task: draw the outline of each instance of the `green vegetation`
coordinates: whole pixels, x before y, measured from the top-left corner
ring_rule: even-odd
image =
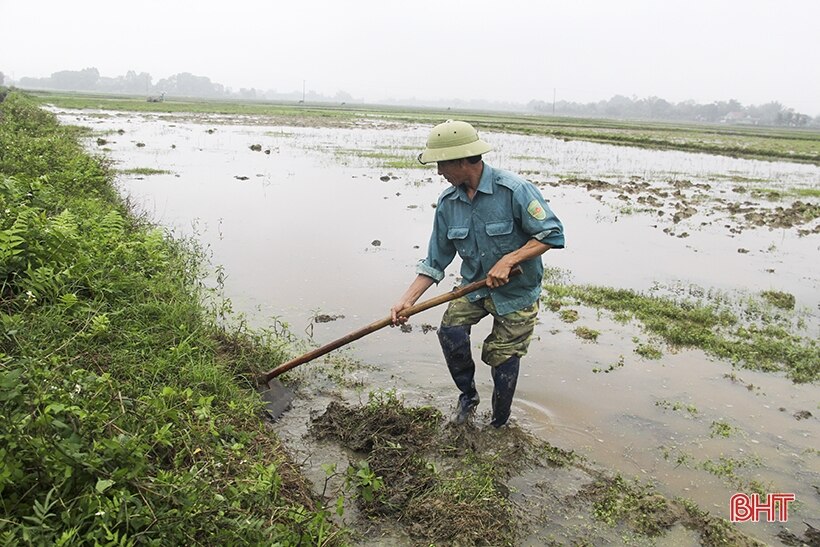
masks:
[[[266,368],[282,359],[271,335],[217,325],[216,316],[223,308],[204,309],[202,257],[193,246],[167,239],[162,232],[130,214],[110,183],[113,175],[103,161],[88,156],[77,143],[74,133],[18,93],[10,93],[0,106],[0,293],[0,543],[44,545],[290,544],[337,544],[340,537],[323,508],[317,505],[277,440],[260,418],[261,405],[250,380],[255,366]]]
[[[144,97],[124,96],[101,94],[89,94],[50,92],[32,92],[33,99],[42,104],[51,104],[60,108],[81,109],[99,109],[119,111],[158,112],[172,114],[195,113],[212,113],[230,115],[251,115],[290,118],[294,120],[305,118],[319,118],[343,120],[355,118],[356,112],[330,106],[323,107],[289,104],[278,104],[266,102],[248,102],[227,100],[221,101],[191,98],[185,99],[167,99],[162,102],[147,102]],[[304,125],[303,121],[295,125]]]
[[[676,411],[685,410],[691,415],[694,416],[698,414],[698,409],[693,405],[684,403],[679,401],[671,402],[664,400],[656,401],[655,405],[664,408],[664,409]]]
[[[579,318],[579,314],[577,310],[571,309],[563,309],[559,311],[559,316],[562,321],[567,323],[571,323],[576,322]]]
[[[652,344],[648,343],[637,343],[634,351],[643,358],[652,360],[656,360],[660,359],[663,355],[662,351],[658,348]]]
[[[783,189],[761,188],[753,188],[748,190],[752,197],[759,198],[763,198],[772,201],[778,201],[793,197],[800,198],[820,198],[820,189],[808,188],[795,188]]]
[[[717,421],[713,421],[710,427],[711,433],[711,437],[718,437],[729,438],[738,429],[725,422]]]
[[[601,372],[608,373],[612,372],[617,369],[622,368],[625,364],[623,355],[621,355],[616,363],[609,365],[606,369],[596,368],[591,369],[593,373],[599,373]]]
[[[599,335],[600,335],[600,331],[595,330],[584,326],[580,326],[575,329],[574,332],[576,336],[585,340],[593,342],[596,342]]]
[[[626,520],[630,526],[640,533],[650,537],[656,537],[665,533],[676,521],[676,516],[669,502],[662,496],[653,493],[649,487],[633,482],[627,482],[620,474],[613,477],[600,477],[591,484],[584,487],[585,494],[593,500],[593,514],[596,519],[612,526],[621,521]]]
[[[770,304],[778,308],[786,310],[792,310],[795,306],[795,297],[791,294],[779,291],[770,290],[761,292],[761,296]]]
[[[143,167],[139,167],[137,168],[133,168],[118,170],[117,172],[122,174],[133,175],[142,175],[146,176],[150,175],[167,174],[171,174],[172,172],[167,170],[151,168]]]
[[[577,140],[654,149],[671,149],[740,157],[779,160],[820,164],[820,131],[782,128],[728,126],[712,124],[642,122],[465,111],[458,114],[475,124],[479,129],[531,135],[540,135],[567,140]],[[84,108],[175,113],[210,113],[269,116],[286,125],[350,125],[359,120],[382,120],[429,124],[435,124],[454,115],[453,111],[377,106],[310,105],[289,103],[226,101],[211,101],[199,99],[168,99],[160,103],[148,103],[144,97],[135,97],[95,94],[37,92],[38,101],[64,108]]]
[[[700,467],[704,470],[717,477],[721,478],[729,484],[741,491],[753,492],[765,497],[767,490],[761,483],[755,480],[746,481],[736,472],[740,469],[751,467],[759,467],[762,465],[759,457],[755,456],[749,456],[741,459],[724,456],[720,456],[717,461],[711,460],[705,460],[700,463]]]
[[[646,295],[629,290],[595,286],[583,286],[546,283],[544,299],[549,302],[573,300],[595,308],[602,308],[621,315],[627,314],[642,323],[646,331],[659,337],[671,346],[699,348],[720,358],[728,359],[750,369],[769,371],[783,370],[795,382],[812,382],[820,378],[820,347],[814,339],[804,338],[792,333],[787,325],[768,315],[761,315],[759,321],[752,321],[753,317],[747,317],[744,322],[735,313],[718,305]]]
[[[339,149],[335,151],[337,157],[347,157],[352,156],[365,158],[375,160],[380,167],[392,169],[430,169],[430,165],[423,165],[417,161],[416,156],[412,154],[378,150],[346,149]]]

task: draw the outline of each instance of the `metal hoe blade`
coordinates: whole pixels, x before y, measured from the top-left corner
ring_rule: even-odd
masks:
[[[278,379],[272,379],[267,384],[267,386],[262,388],[260,395],[265,405],[265,410],[273,421],[277,420],[280,416],[290,408],[291,404],[295,397],[294,392],[286,387]]]

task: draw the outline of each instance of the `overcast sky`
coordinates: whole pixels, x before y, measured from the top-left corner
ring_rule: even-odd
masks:
[[[0,0],[0,71],[17,79],[24,76],[47,76],[58,70],[97,67],[103,76],[119,76],[130,70],[150,72],[155,81],[179,72],[190,72],[234,88],[247,87],[285,92],[307,89],[333,96],[340,89],[368,102],[387,98],[450,99],[479,99],[525,103],[533,99],[551,101],[554,88],[559,100],[596,101],[618,94],[637,97],[658,96],[674,102],[690,99],[703,103],[734,98],[747,105],[776,100],[800,112],[820,116],[820,0],[567,0],[563,1],[481,0],[379,0],[201,1],[143,0],[128,3],[98,0]]]

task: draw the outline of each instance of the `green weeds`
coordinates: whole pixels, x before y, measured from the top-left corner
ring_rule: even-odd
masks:
[[[651,537],[661,536],[674,524],[677,518],[669,502],[662,496],[655,494],[649,487],[625,480],[622,476],[616,475],[612,477],[601,477],[584,487],[584,495],[592,500],[593,516],[598,520],[612,526],[621,521],[627,521],[630,527],[642,534]]]
[[[628,317],[640,321],[647,332],[659,337],[672,347],[683,348],[690,347],[699,348],[718,357],[738,363],[747,368],[766,371],[784,370],[794,382],[811,382],[820,378],[820,349],[815,340],[804,338],[792,333],[787,319],[780,318],[753,306],[746,310],[747,318],[741,317],[719,302],[704,304],[699,301],[683,300],[647,295],[628,290],[596,286],[585,286],[545,283],[545,301],[566,303],[573,300],[591,307],[608,310],[622,319]],[[790,295],[768,291],[763,297],[780,308],[792,306]],[[651,349],[642,349],[648,355],[652,355]]]
[[[795,306],[795,297],[791,294],[779,291],[770,290],[768,291],[762,291],[761,296],[769,303],[778,308],[786,310],[792,310]]]
[[[584,340],[592,342],[597,342],[597,339],[601,332],[584,326],[580,326],[575,329],[574,332],[576,336]]]
[[[698,409],[694,405],[688,404],[678,401],[672,402],[665,400],[656,401],[655,405],[667,410],[678,411],[684,410],[691,415],[694,416],[698,414]]]
[[[151,168],[143,167],[139,167],[137,168],[133,168],[118,170],[117,172],[121,174],[134,175],[142,175],[146,176],[151,175],[168,174],[172,174],[172,172],[167,170]]]
[[[204,308],[202,255],[194,246],[165,238],[164,233],[130,214],[111,185],[113,174],[105,162],[88,156],[77,143],[76,135],[18,93],[10,93],[0,105],[0,281],[0,483],[0,537],[9,544],[330,544],[339,539],[324,510],[316,505],[280,445],[260,419],[261,405],[252,387],[255,368],[278,364],[281,354],[273,345],[259,348],[260,339],[243,329],[217,325],[215,311]]]
[[[736,428],[725,422],[719,421],[713,421],[710,427],[711,432],[710,436],[714,438],[715,437],[719,437],[728,438],[738,430]]]

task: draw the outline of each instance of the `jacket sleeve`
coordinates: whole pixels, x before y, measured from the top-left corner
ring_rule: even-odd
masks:
[[[523,230],[533,238],[554,248],[564,248],[565,241],[562,222],[555,216],[538,188],[529,182],[520,186],[513,194],[513,209],[515,218],[520,224]]]
[[[452,241],[447,237],[448,231],[448,227],[446,223],[442,212],[441,201],[439,201],[429,242],[427,257],[418,263],[416,273],[430,277],[437,283],[441,281],[444,277],[444,271],[454,258],[456,253],[456,248]]]

